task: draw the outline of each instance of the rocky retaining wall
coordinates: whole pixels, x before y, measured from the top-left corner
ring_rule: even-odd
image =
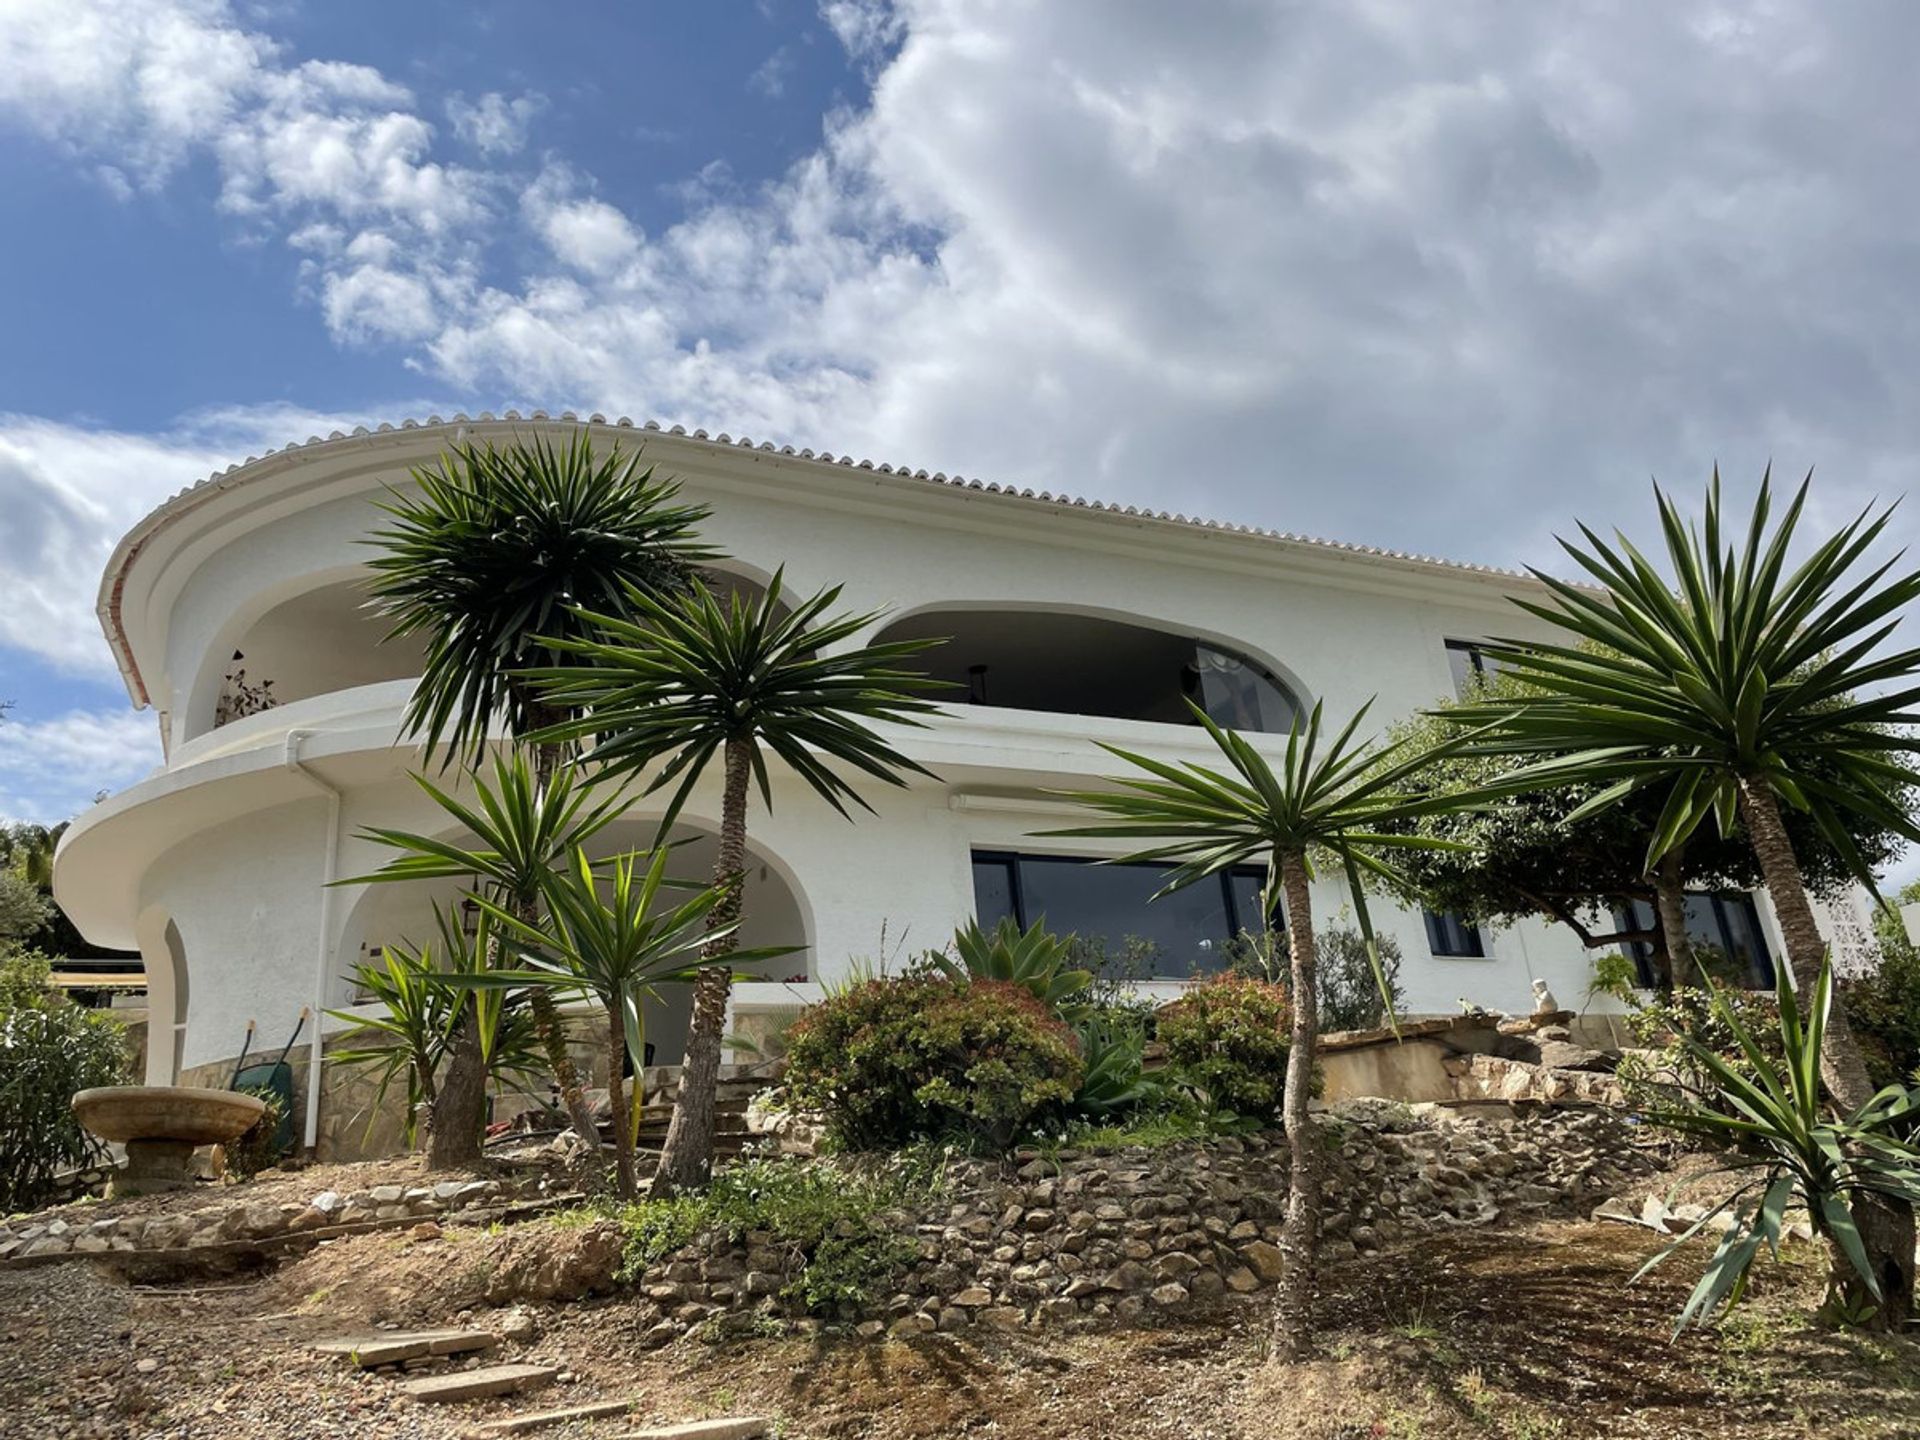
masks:
[[[842,1314],[869,1334],[1055,1324],[1132,1323],[1222,1304],[1269,1288],[1278,1277],[1288,1161],[1284,1137],[1266,1134],[1106,1155],[1027,1155],[1008,1163],[962,1162],[952,1169],[938,1205],[884,1217],[916,1255],[866,1309]],[[1327,1147],[1322,1256],[1330,1263],[1374,1252],[1426,1231],[1588,1212],[1600,1198],[1659,1166],[1656,1156],[1633,1146],[1630,1126],[1606,1109],[1568,1109],[1467,1119],[1441,1109],[1362,1102],[1321,1121]],[[648,1342],[660,1345],[700,1325],[743,1330],[799,1310],[785,1293],[804,1262],[765,1232],[706,1236],[650,1267],[639,1282]]]
[[[233,1243],[258,1243],[339,1227],[436,1220],[543,1196],[549,1183],[543,1176],[516,1183],[497,1180],[444,1181],[433,1185],[384,1185],[353,1193],[321,1192],[305,1203],[248,1201],[244,1186],[232,1188],[229,1201],[180,1213],[128,1214],[87,1222],[68,1218],[0,1224],[0,1263],[44,1260],[71,1255],[189,1250]]]

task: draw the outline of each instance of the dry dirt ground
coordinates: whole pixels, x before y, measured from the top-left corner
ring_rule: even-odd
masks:
[[[0,1274],[0,1437],[456,1437],[509,1412],[631,1395],[638,1419],[769,1413],[784,1440],[830,1437],[923,1440],[960,1436],[1230,1440],[1453,1440],[1458,1437],[1540,1440],[1593,1436],[1889,1439],[1920,1436],[1920,1342],[1824,1331],[1803,1319],[1817,1295],[1820,1258],[1807,1247],[1764,1269],[1750,1304],[1717,1331],[1668,1343],[1670,1323],[1705,1254],[1692,1254],[1629,1289],[1626,1282],[1657,1238],[1644,1229],[1580,1222],[1430,1237],[1396,1254],[1343,1267],[1327,1278],[1323,1360],[1281,1370],[1262,1363],[1263,1307],[1176,1328],[1100,1334],[939,1337],[873,1344],[832,1336],[684,1342],[654,1353],[638,1351],[633,1310],[619,1298],[536,1309],[539,1336],[504,1353],[566,1366],[563,1380],[534,1395],[462,1407],[420,1407],[397,1396],[393,1381],[312,1356],[305,1343],[374,1320],[487,1323],[437,1307],[444,1277],[485,1259],[487,1231],[452,1229],[438,1241],[374,1234],[334,1242],[264,1278],[166,1289],[134,1288],[81,1262]],[[631,1419],[536,1432],[562,1440],[618,1435]]]

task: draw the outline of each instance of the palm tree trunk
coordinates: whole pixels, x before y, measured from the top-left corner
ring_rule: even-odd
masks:
[[[565,1022],[546,987],[534,986],[530,998],[530,1008],[534,1026],[573,1129],[580,1137],[596,1148],[600,1143],[599,1130],[586,1099],[584,1087],[569,1050]],[[516,907],[518,917],[533,922]]]
[[[617,1002],[606,1007],[609,1024],[609,1101],[616,1148],[616,1174],[619,1195],[624,1199],[633,1198],[636,1189],[633,1147],[629,1129],[625,1087],[622,1080],[622,1059],[625,1049],[625,1029],[620,1006]]]
[[[1763,778],[1753,777],[1740,781],[1740,811],[1761,868],[1767,890],[1779,920],[1796,991],[1804,997],[1812,994],[1828,950],[1809,903],[1804,880],[1771,787]],[[1835,1003],[1828,1018],[1822,1060],[1822,1078],[1835,1102],[1848,1111],[1866,1103],[1875,1093],[1843,1006]]]
[[[738,945],[730,930],[702,947],[703,970],[695,982],[692,1021],[682,1066],[678,1091],[652,1193],[657,1196],[705,1185],[711,1176],[720,1045],[730,993],[731,972],[726,959]],[[706,918],[709,931],[734,925],[742,912],[748,791],[753,751],[751,741],[728,740],[724,753],[724,782],[719,843],[712,881],[725,892]]]
[[[1700,983],[1687,924],[1686,903],[1679,850],[1675,850],[1662,857],[1653,876],[1656,904],[1668,967],[1669,983],[1674,990]]]
[[[596,1149],[600,1143],[598,1127],[587,1104],[583,1085],[568,1048],[565,1023],[545,986],[535,986],[529,1002],[533,1024],[574,1132]],[[536,787],[542,792],[567,759],[567,746],[556,742],[535,746],[533,756]],[[512,909],[517,918],[532,926],[539,918],[536,897],[515,897]],[[558,716],[544,707],[532,707],[531,715],[536,724],[552,723]]]
[[[1289,1186],[1281,1245],[1285,1266],[1277,1289],[1273,1331],[1274,1358],[1290,1363],[1306,1358],[1313,1346],[1317,1247],[1320,1212],[1320,1162],[1308,1110],[1317,1048],[1317,965],[1308,880],[1303,856],[1297,851],[1278,855],[1290,940],[1292,1024],[1283,1103],[1283,1121],[1290,1152]]]
[[[473,996],[466,997],[464,1013],[453,1042],[446,1072],[430,1111],[428,1158],[429,1170],[473,1168],[482,1158],[482,1136],[486,1099],[486,1065],[481,1045],[477,1007]]]
[[[1812,995],[1827,951],[1808,900],[1804,881],[1772,789],[1763,777],[1746,777],[1740,783],[1740,808],[1780,924],[1796,989],[1802,997]],[[1904,1326],[1914,1301],[1916,1227],[1912,1208],[1879,1196],[1863,1195],[1854,1201],[1853,1210],[1867,1258],[1879,1281],[1883,1298],[1873,1318],[1876,1327],[1898,1331]],[[1828,1014],[1821,1063],[1822,1079],[1836,1104],[1850,1111],[1868,1102],[1874,1092],[1842,1001],[1837,994]],[[1836,1273],[1847,1283],[1853,1267],[1836,1255]]]

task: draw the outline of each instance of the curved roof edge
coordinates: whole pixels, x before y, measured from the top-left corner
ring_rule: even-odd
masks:
[[[149,542],[170,522],[247,479],[267,461],[317,449],[330,450],[401,432],[447,430],[466,425],[509,423],[586,424],[651,432],[720,447],[751,449],[809,463],[867,470],[1059,509],[1097,512],[1150,522],[1303,546],[1419,569],[1533,583],[1525,572],[1154,509],[1011,485],[764,441],[651,420],[636,422],[625,415],[609,420],[605,414],[510,410],[413,419],[315,436],[236,462],[165,499],[125,534],[110,556],[99,591],[97,614],[136,707],[148,706],[150,698],[124,628],[121,605],[127,574]]]

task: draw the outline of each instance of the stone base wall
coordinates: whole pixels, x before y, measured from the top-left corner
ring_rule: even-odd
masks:
[[[406,1087],[398,1078],[381,1097],[377,1072],[366,1066],[345,1066],[328,1059],[323,1066],[316,1158],[324,1162],[346,1162],[404,1154]],[[606,1048],[595,1017],[567,1015],[569,1049],[584,1080],[589,1086],[606,1084]],[[286,1055],[294,1083],[296,1145],[304,1135],[311,1050],[303,1043]],[[225,1089],[230,1085],[237,1056],[184,1069],[175,1084]],[[508,1119],[536,1102],[517,1091],[497,1091],[494,1098],[495,1119]],[[327,1053],[341,1048],[342,1038],[336,1034],[324,1042]],[[249,1055],[249,1062],[274,1059],[276,1050]]]
[[[534,1176],[516,1180],[448,1180],[430,1185],[387,1184],[345,1194],[323,1190],[307,1202],[268,1203],[249,1199],[246,1186],[235,1187],[229,1200],[182,1212],[119,1215],[88,1222],[57,1217],[47,1221],[22,1220],[0,1226],[0,1266],[69,1255],[197,1250],[224,1244],[263,1242],[337,1226],[368,1226],[444,1219],[468,1210],[491,1210],[516,1200],[545,1198],[546,1177]]]
[[[1284,1137],[1272,1133],[1106,1155],[1031,1155],[1005,1163],[967,1161],[954,1166],[937,1207],[886,1218],[917,1255],[867,1311],[842,1314],[868,1334],[1063,1324],[1136,1323],[1234,1302],[1268,1288],[1277,1280],[1289,1158]],[[1633,1147],[1629,1126],[1606,1109],[1569,1109],[1464,1119],[1438,1107],[1372,1102],[1343,1107],[1320,1121],[1328,1147],[1323,1199],[1323,1260],[1332,1263],[1375,1252],[1427,1231],[1589,1212],[1598,1200],[1662,1163],[1657,1155]],[[740,1329],[797,1311],[783,1294],[805,1261],[764,1234],[712,1234],[651,1265],[639,1283],[649,1343],[661,1344],[700,1325]]]

